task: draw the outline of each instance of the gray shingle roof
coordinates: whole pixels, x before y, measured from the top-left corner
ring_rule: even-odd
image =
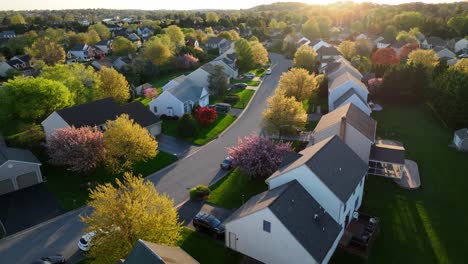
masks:
[[[200,264],[184,251],[177,247],[171,247],[145,241],[139,239],[132,250],[129,255],[123,263],[128,264]]]
[[[461,139],[465,139],[468,138],[468,128],[463,128],[461,129],[460,129],[456,131],[455,130],[455,134]]]
[[[439,37],[433,36],[426,38],[426,41],[434,47],[439,46],[445,47],[447,44],[447,42]]]
[[[374,144],[371,148],[370,156],[370,160],[379,161],[383,161],[391,163],[399,164],[404,165],[405,163],[405,150],[403,147],[399,146],[390,145],[382,144]]]
[[[208,39],[206,43],[206,45],[219,45],[219,43],[220,43],[224,40],[226,39],[219,37],[211,37],[213,38]]]
[[[329,47],[323,46],[317,50],[318,55],[321,56],[331,56],[342,55],[340,51],[336,48],[333,46]]]
[[[284,226],[317,262],[322,262],[328,252],[341,231],[341,226],[327,213],[323,209],[320,205],[301,185],[296,179],[288,183],[271,190],[264,192],[253,197],[225,221],[226,223],[269,207],[272,212]]]
[[[70,49],[70,51],[83,51],[85,49],[86,45],[87,44],[76,44],[75,46]]]
[[[191,101],[195,103],[196,102],[201,98],[202,90],[203,92],[203,87],[200,86],[196,84],[196,83],[189,79],[186,79],[176,86],[169,88],[167,91],[177,98],[179,101],[184,102]]]
[[[349,61],[342,57],[339,59],[334,63],[329,66],[331,67],[327,67],[326,70],[325,74],[328,75],[330,75],[338,71],[342,71],[342,73],[346,72],[350,72],[358,76],[362,76],[362,75]]]
[[[120,115],[125,113],[137,123],[144,127],[158,122],[159,120],[150,110],[139,102],[130,103],[122,106],[118,104],[111,98],[105,98],[91,102],[74,106],[57,111],[58,114],[71,126],[77,127],[102,125],[109,120],[113,120]]]
[[[333,102],[334,108],[335,109],[342,105],[347,100],[355,94],[364,105],[367,105],[367,102],[358,94],[354,88],[352,88],[350,89],[336,100]]]
[[[329,91],[330,91],[336,88],[349,81],[351,81],[355,84],[355,88],[357,89],[360,88],[366,91],[368,91],[368,90],[365,84],[363,83],[351,74],[349,72],[345,72],[341,74],[332,81],[329,87]]]
[[[371,141],[374,142],[376,133],[377,122],[352,103],[348,103],[321,117],[314,131],[315,134],[337,123],[341,123],[341,120],[344,118],[346,122],[352,126]]]
[[[6,161],[11,160],[27,162],[41,164],[41,163],[34,155],[31,151],[25,149],[13,148],[7,147],[6,145],[0,144],[0,165],[4,164]]]
[[[328,188],[332,192],[343,202],[347,202],[361,180],[367,174],[368,166],[359,156],[336,135],[335,135],[320,142],[301,151],[302,156],[294,162],[280,169],[267,179],[268,180],[278,177],[286,172],[303,165],[307,166]]]

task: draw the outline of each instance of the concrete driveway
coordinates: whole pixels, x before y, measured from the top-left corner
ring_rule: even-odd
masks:
[[[281,73],[287,71],[292,62],[277,54],[270,54],[273,64],[272,68],[273,74],[265,77],[261,86],[256,92],[250,104],[230,127],[220,136],[198,150],[164,169],[146,178],[153,182],[158,191],[165,193],[174,200],[175,204],[180,204],[188,198],[189,189],[199,184],[209,185],[225,175],[225,171],[220,170],[219,164],[226,155],[225,148],[236,144],[238,138],[255,133],[261,133],[262,113],[266,107],[266,99],[273,94],[278,83]],[[84,210],[89,210],[89,208],[81,208],[25,231],[4,239],[0,240],[0,257],[1,263],[27,263],[38,257],[49,254],[59,253],[67,257],[80,255],[77,245],[77,241],[83,233],[84,226],[79,220],[79,215]]]
[[[44,184],[39,184],[31,187],[19,190],[15,192],[0,196],[0,219],[6,230],[7,235],[10,235],[62,214],[64,212],[53,195],[49,192]]]
[[[168,135],[162,134],[161,135],[157,137],[158,145],[159,150],[172,154],[176,156],[180,159],[193,153],[197,151],[200,147],[192,144],[182,139],[176,138]]]

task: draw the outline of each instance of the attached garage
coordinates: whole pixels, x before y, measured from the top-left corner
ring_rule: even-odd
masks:
[[[40,170],[41,162],[28,150],[7,147],[0,138],[0,195],[12,192],[20,189],[29,187],[39,183],[43,182],[42,175]]]
[[[11,192],[15,191],[15,188],[12,180],[10,179],[0,180],[0,195],[2,195]]]
[[[28,172],[30,173],[23,174],[16,177],[17,184],[19,189],[26,188],[36,184],[40,183],[38,176],[36,173],[37,172]]]

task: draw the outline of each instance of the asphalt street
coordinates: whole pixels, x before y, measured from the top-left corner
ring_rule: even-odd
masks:
[[[191,151],[183,158],[167,168],[147,177],[159,191],[173,198],[176,205],[180,204],[188,198],[188,189],[199,184],[209,185],[226,174],[225,171],[220,170],[219,163],[226,157],[226,147],[232,146],[237,143],[238,138],[255,133],[261,133],[262,113],[266,107],[266,99],[273,94],[282,72],[287,71],[292,63],[281,55],[270,54],[272,61],[272,74],[265,77],[261,87],[257,91],[248,107],[228,129],[216,139],[204,146]],[[78,240],[83,233],[84,226],[79,219],[80,214],[88,212],[90,208],[84,207],[60,216],[0,240],[0,263],[28,263],[39,257],[55,254],[62,254],[72,263],[82,257],[77,245]]]

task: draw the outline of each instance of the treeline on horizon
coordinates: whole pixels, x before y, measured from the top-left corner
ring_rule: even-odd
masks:
[[[253,28],[266,29],[272,19],[285,22],[288,26],[300,25],[312,17],[328,17],[334,26],[349,26],[353,31],[380,34],[390,25],[396,25],[395,16],[407,12],[416,12],[421,15],[422,21],[420,31],[429,36],[438,36],[442,38],[463,37],[451,27],[446,24],[451,17],[463,17],[468,16],[468,2],[443,3],[437,4],[413,3],[394,5],[383,5],[372,3],[339,2],[327,5],[313,5],[294,3],[275,3],[268,5],[262,5],[242,10],[209,10],[216,12],[219,17],[218,26],[227,27],[236,27],[243,23]],[[206,21],[208,10],[193,10],[181,11],[159,10],[152,11],[140,10],[85,9],[75,9],[73,10],[43,10],[21,11],[0,11],[0,21],[3,28],[13,29],[20,33],[30,30],[37,30],[55,23],[55,26],[71,27],[79,20],[85,19],[92,23],[96,23],[106,18],[121,17],[130,17],[139,20],[156,20],[163,21],[162,25],[176,24],[181,27],[214,26]],[[10,23],[10,17],[20,13],[25,19],[26,24],[19,25]]]

